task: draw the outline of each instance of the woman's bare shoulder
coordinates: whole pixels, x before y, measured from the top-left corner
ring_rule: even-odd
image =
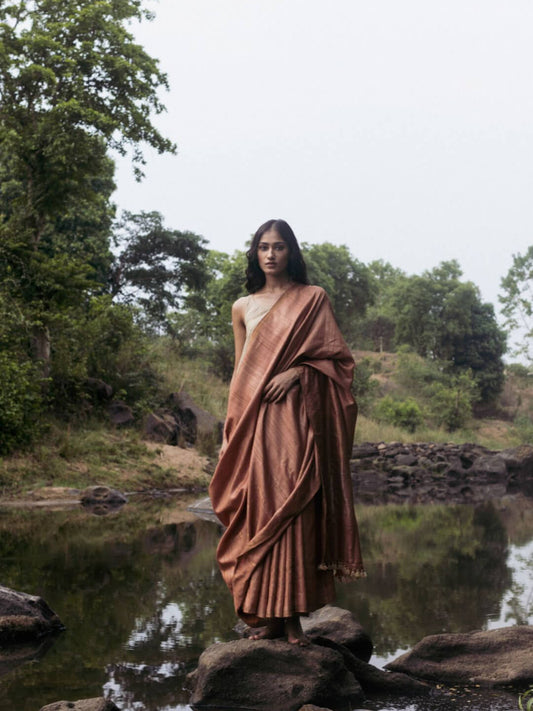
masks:
[[[243,316],[250,296],[245,296],[241,297],[234,302],[232,306],[232,314],[239,316]]]

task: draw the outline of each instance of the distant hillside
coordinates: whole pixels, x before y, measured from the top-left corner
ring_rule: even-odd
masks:
[[[509,366],[505,374],[505,382],[502,392],[494,402],[483,406],[474,402],[470,416],[466,417],[464,424],[452,431],[436,424],[434,412],[439,403],[432,402],[430,380],[432,375],[423,359],[410,355],[410,367],[406,368],[402,354],[397,353],[357,350],[353,352],[357,366],[356,385],[363,389],[356,394],[360,407],[359,430],[356,437],[360,442],[364,438],[376,440],[430,441],[475,441],[493,448],[501,448],[533,441],[533,376],[520,366]],[[394,426],[392,422],[379,417],[383,400],[411,404],[415,412],[420,412],[421,422],[414,428]]]

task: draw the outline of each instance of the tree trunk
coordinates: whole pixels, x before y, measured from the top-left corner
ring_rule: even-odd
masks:
[[[39,362],[41,365],[41,375],[44,380],[50,376],[50,358],[51,354],[49,329],[45,326],[34,326],[32,332],[31,344],[33,353],[34,360]]]

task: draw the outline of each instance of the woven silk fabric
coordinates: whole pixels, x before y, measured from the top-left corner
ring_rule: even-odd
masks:
[[[353,375],[354,362],[335,320],[328,297],[321,287],[293,284],[275,303],[254,330],[231,383],[225,429],[225,444],[210,485],[210,494],[215,513],[226,528],[217,550],[217,559],[223,577],[233,595],[236,612],[250,625],[258,625],[271,618],[305,614],[334,599],[333,575],[345,579],[364,575],[354,510],[349,463],[357,410],[350,388]],[[303,366],[299,385],[292,387],[280,403],[269,403],[262,399],[263,390],[273,376],[295,366]]]

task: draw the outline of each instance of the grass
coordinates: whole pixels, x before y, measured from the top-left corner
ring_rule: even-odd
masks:
[[[22,452],[0,460],[0,496],[9,497],[24,495],[29,490],[45,486],[61,486],[81,489],[95,485],[106,485],[124,491],[186,487],[191,488],[204,488],[208,481],[201,458],[194,464],[187,463],[182,472],[178,466],[169,466],[162,456],[163,447],[149,447],[134,430],[111,430],[108,424],[96,421],[79,428],[67,427],[55,422],[50,427],[47,436],[29,452]]]
[[[468,442],[478,444],[487,448],[497,450],[516,446],[520,444],[522,439],[512,425],[496,427],[491,420],[472,420],[469,428],[463,428],[452,432],[442,429],[433,429],[425,427],[418,428],[414,434],[396,426],[377,422],[360,414],[357,423],[355,437],[355,443],[370,442],[389,442],[393,441],[407,443],[422,442],[451,443],[459,444]]]
[[[161,390],[169,394],[173,392],[187,391],[198,405],[219,419],[224,420],[226,413],[227,400],[229,385],[212,373],[209,365],[205,359],[184,357],[180,354],[178,346],[172,341],[168,339],[159,339],[151,345],[151,355],[154,366],[162,382]]]
[[[75,427],[56,421],[48,422],[48,432],[27,452],[20,452],[0,460],[0,497],[22,496],[28,490],[43,486],[60,486],[84,488],[90,485],[103,484],[125,491],[180,487],[205,488],[209,479],[205,471],[205,461],[198,457],[185,460],[181,448],[144,442],[139,432],[112,428],[108,422],[94,420]],[[467,427],[451,433],[443,429],[419,428],[413,434],[396,426],[379,423],[363,415],[359,416],[355,437],[356,443],[385,441],[455,443],[472,442],[497,450],[533,441],[533,427],[529,413],[513,424],[501,421],[471,419]],[[174,343],[167,339],[159,339],[152,344],[151,358],[160,380],[160,392],[162,401],[171,393],[186,390],[199,406],[223,421],[226,411],[228,385],[214,374],[205,360],[182,357]],[[395,360],[385,360],[380,374],[382,378],[395,378],[392,369]],[[216,446],[206,442],[203,454],[216,455]],[[515,390],[505,396],[511,398]]]

